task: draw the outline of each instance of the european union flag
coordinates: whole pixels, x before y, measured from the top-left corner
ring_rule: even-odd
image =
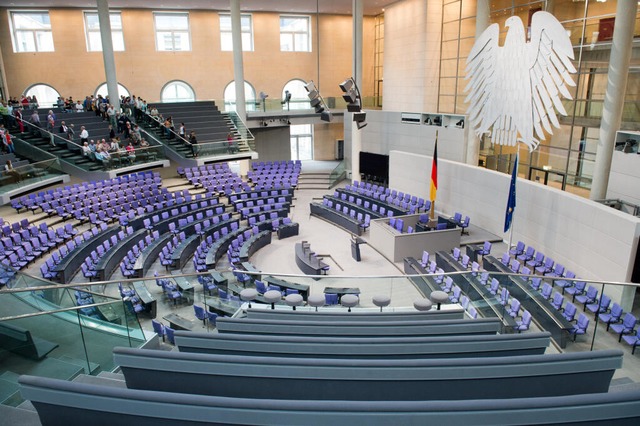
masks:
[[[510,228],[512,222],[512,218],[516,205],[516,183],[518,168],[518,155],[517,153],[513,169],[508,200],[505,216],[504,232],[507,232]]]

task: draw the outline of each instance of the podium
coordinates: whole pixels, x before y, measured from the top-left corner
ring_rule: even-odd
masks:
[[[357,238],[351,240],[351,252],[353,259],[360,263],[361,260],[360,244],[366,244],[366,241],[359,237],[355,237]]]

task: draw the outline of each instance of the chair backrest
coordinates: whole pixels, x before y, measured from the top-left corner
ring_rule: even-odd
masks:
[[[152,324],[154,332],[155,332],[160,336],[162,337],[165,333],[165,330],[164,325],[154,319],[152,319]]]
[[[451,276],[447,276],[444,280],[446,288],[450,288],[449,289],[453,287],[453,280]]]
[[[551,294],[552,288],[550,284],[546,282],[545,282],[543,286],[542,287],[541,293],[544,298],[548,299]]]
[[[560,309],[561,308],[564,301],[564,298],[562,294],[558,292],[554,292],[553,297],[553,305],[558,309]]]
[[[495,292],[497,292],[499,286],[499,282],[496,278],[492,278],[491,283],[490,289]]]
[[[600,306],[599,308],[601,313],[607,310],[608,310],[611,302],[611,298],[605,294],[603,294],[600,301]]]
[[[427,251],[423,251],[421,262],[424,265],[428,264],[429,260],[429,253]]]
[[[195,315],[197,319],[202,320],[206,319],[207,317],[206,312],[204,308],[198,305],[194,304],[193,306]]]
[[[627,313],[624,318],[623,320],[623,324],[625,328],[628,328],[633,329],[635,326],[637,322],[637,318],[632,314],[631,313]]]
[[[165,331],[167,338],[168,339],[170,343],[175,344],[174,331],[171,327],[167,326],[165,326]]]
[[[460,258],[461,251],[460,250],[458,247],[455,247],[453,250],[453,256],[456,260]]]
[[[501,301],[506,303],[508,301],[509,297],[509,292],[507,288],[505,287],[503,287],[500,293],[500,297]]]
[[[461,290],[459,286],[455,285],[453,288],[453,293],[454,297],[459,298],[461,294]]]
[[[525,254],[527,258],[530,258],[534,256],[535,250],[532,246],[528,246],[526,250]]]
[[[462,308],[466,310],[468,308],[469,304],[470,301],[468,297],[463,295],[460,299],[460,304],[462,307]]]
[[[564,311],[564,315],[567,320],[572,321],[577,311],[576,307],[573,303],[569,302],[565,305]]]
[[[596,299],[598,294],[598,290],[594,287],[593,286],[589,286],[587,290],[586,294],[589,299]]]
[[[531,286],[534,290],[538,290],[540,287],[542,281],[541,277],[535,277],[531,279]]]
[[[492,247],[492,243],[488,241],[485,241],[483,247],[483,252],[486,253],[490,253]]]
[[[577,281],[574,286],[577,293],[583,292],[586,286],[586,282],[582,281]]]
[[[522,325],[523,325],[528,327],[530,324],[532,320],[532,317],[529,311],[527,310],[525,310],[522,315]]]
[[[580,330],[584,332],[588,328],[589,324],[589,318],[583,313],[581,313],[578,318],[576,325],[576,327]]]
[[[611,308],[611,318],[612,322],[614,321],[618,321],[621,317],[623,312],[623,308],[618,303],[614,303]]]

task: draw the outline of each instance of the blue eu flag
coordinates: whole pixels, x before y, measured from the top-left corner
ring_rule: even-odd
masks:
[[[508,200],[505,216],[504,232],[507,232],[510,228],[512,222],[512,218],[516,205],[516,183],[518,167],[518,155],[517,153],[513,169]]]

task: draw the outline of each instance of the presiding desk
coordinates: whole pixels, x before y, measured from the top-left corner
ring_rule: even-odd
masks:
[[[305,240],[301,243],[296,243],[295,248],[296,265],[307,275],[320,275],[326,273],[323,271],[328,270],[329,266],[320,260],[310,248],[309,244]]]

